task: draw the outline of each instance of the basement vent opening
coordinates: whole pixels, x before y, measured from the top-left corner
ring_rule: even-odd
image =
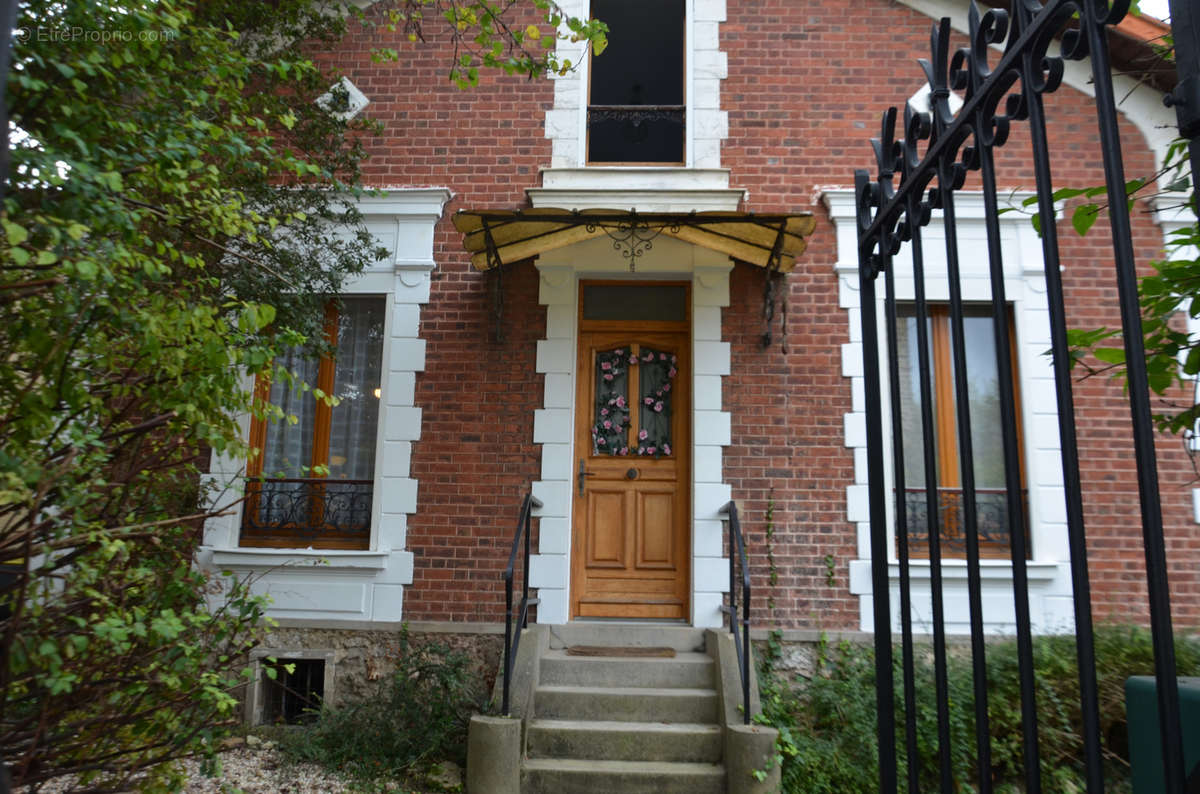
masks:
[[[267,724],[300,724],[310,722],[315,719],[324,695],[325,659],[288,659],[280,658],[270,662],[263,660],[263,700],[262,723]],[[276,670],[274,679],[267,673],[268,668]]]

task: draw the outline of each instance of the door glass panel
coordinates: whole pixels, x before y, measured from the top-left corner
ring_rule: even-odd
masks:
[[[657,457],[672,455],[671,421],[672,385],[677,372],[677,357],[671,353],[644,347],[638,351],[639,381],[639,427],[636,454]]]
[[[631,348],[621,347],[616,349],[596,352],[593,423],[591,433],[594,455],[629,455],[628,432],[630,419],[629,396],[629,367],[638,361]]]

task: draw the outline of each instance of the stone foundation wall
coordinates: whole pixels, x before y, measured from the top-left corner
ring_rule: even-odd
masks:
[[[402,629],[349,629],[299,626],[280,626],[267,633],[261,646],[252,653],[256,657],[324,659],[326,667],[326,703],[336,706],[371,696],[384,686],[396,669],[402,646]],[[503,644],[502,627],[484,626],[465,631],[462,626],[413,626],[408,627],[406,641],[410,649],[437,645],[464,654],[472,661],[471,670],[481,681],[485,691],[491,691],[498,671]],[[247,720],[254,721],[254,702],[248,704]],[[248,695],[252,702],[255,697],[253,692]]]
[[[813,675],[822,644],[831,645],[844,641],[868,646],[873,643],[873,635],[865,632],[849,631],[781,630],[776,639],[780,647],[780,657],[775,664],[775,671],[789,679],[799,677],[809,678]],[[764,629],[752,630],[751,636],[756,659],[761,659],[767,651],[770,631]]]

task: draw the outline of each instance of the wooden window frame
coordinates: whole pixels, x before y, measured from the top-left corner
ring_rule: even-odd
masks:
[[[246,466],[247,482],[239,547],[294,548],[300,541],[307,547],[328,549],[365,550],[370,548],[370,525],[365,538],[341,536],[314,529],[312,520],[306,525],[295,523],[279,524],[275,531],[247,530],[247,518],[258,513],[262,483],[274,481],[306,482],[312,486],[309,515],[323,514],[326,501],[325,476],[310,473],[320,467],[328,468],[330,455],[333,407],[325,399],[316,399],[314,409],[312,450],[309,462],[310,476],[299,478],[275,478],[263,473],[268,426],[266,416],[252,415],[249,434],[251,453]],[[333,353],[325,353],[320,356],[316,381],[312,386],[328,396],[334,395],[336,363]],[[324,339],[329,351],[337,350],[340,315],[338,300],[332,299],[325,304],[323,328]],[[272,382],[268,371],[257,374],[254,390],[255,403],[265,404],[269,399]],[[347,482],[362,484],[359,480]],[[374,481],[370,482],[372,494]]]
[[[930,325],[931,370],[937,459],[938,492],[962,492],[961,473],[958,451],[958,425],[954,383],[952,337],[950,326],[950,308],[948,303],[928,303],[927,309]],[[1026,473],[1025,469],[1020,380],[1013,308],[1009,304],[1006,311],[1016,424],[1022,506],[1026,516],[1025,526],[1027,556],[1031,552]],[[981,538],[980,557],[984,559],[1010,558],[1009,546],[984,542]],[[915,558],[927,559],[929,555],[928,542],[909,539],[909,555]],[[964,559],[966,553],[942,546],[941,555],[943,559]],[[939,516],[939,527],[944,530],[946,521]],[[978,307],[980,304],[964,304],[964,308]],[[900,316],[915,317],[915,313]]]

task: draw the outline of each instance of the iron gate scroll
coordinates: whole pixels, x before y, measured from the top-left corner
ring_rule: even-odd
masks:
[[[911,252],[920,407],[920,452],[926,470],[923,505],[938,505],[938,477],[931,395],[931,369],[922,231],[938,209],[943,215],[961,498],[960,520],[966,557],[978,769],[989,770],[990,756],[978,517],[963,312],[955,222],[955,196],[970,172],[978,172],[983,195],[1005,483],[1004,498],[1016,620],[1026,791],[1041,792],[1027,568],[1027,518],[1022,499],[1014,378],[1008,331],[994,150],[1005,145],[1015,122],[1028,124],[1041,218],[1055,217],[1043,96],[1061,86],[1065,61],[1091,58],[1096,114],[1108,190],[1116,279],[1129,373],[1128,394],[1132,419],[1168,792],[1184,792],[1184,770],[1162,523],[1131,233],[1106,34],[1126,13],[1129,1],[1077,0],[1013,0],[1011,11],[996,8],[981,14],[973,2],[969,14],[969,46],[951,52],[949,19],[933,27],[930,59],[919,61],[931,88],[929,113],[906,107],[900,131],[895,107],[884,112],[881,136],[873,141],[879,173],[873,179],[865,169],[855,173],[865,383],[881,793],[898,791],[898,773],[888,561],[890,555],[886,500],[893,497],[897,527],[908,527],[912,500],[905,485],[897,339],[897,303],[893,259],[906,244]],[[1053,222],[1042,223],[1042,247],[1050,320],[1073,589],[1088,792],[1103,792],[1101,748],[1083,512],[1058,243]],[[931,578],[933,647],[940,789],[952,793],[947,657],[941,575],[943,531],[939,509],[921,510]],[[898,531],[900,644],[908,791],[918,792],[918,774],[909,531]],[[894,492],[885,491],[883,387],[890,394]],[[881,275],[886,349],[881,357],[876,303]],[[950,108],[951,90],[965,99],[956,115]],[[988,774],[980,774],[979,792],[992,791]]]

